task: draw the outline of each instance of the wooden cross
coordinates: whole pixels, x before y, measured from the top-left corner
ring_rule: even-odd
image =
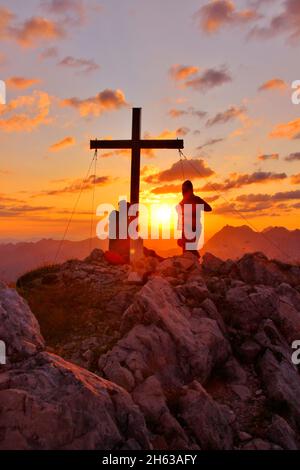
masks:
[[[90,145],[90,149],[131,149],[131,187],[130,200],[131,204],[139,204],[140,180],[140,163],[141,149],[184,149],[184,144],[183,140],[177,139],[170,140],[170,139],[165,140],[161,139],[154,140],[152,139],[145,140],[141,139],[141,108],[133,108],[132,119],[132,140],[91,140]]]

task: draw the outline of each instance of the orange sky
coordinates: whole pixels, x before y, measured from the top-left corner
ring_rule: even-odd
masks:
[[[300,129],[299,106],[293,105],[291,83],[300,77],[298,71],[300,7],[291,11],[291,2],[283,0],[257,2],[259,9],[254,9],[254,1],[188,1],[171,0],[146,2],[142,0],[106,1],[62,0],[26,1],[1,1],[0,42],[0,78],[7,84],[7,105],[0,105],[0,210],[1,224],[0,239],[28,239],[61,236],[77,199],[82,181],[92,157],[89,147],[90,138],[131,138],[131,106],[143,107],[143,137],[148,138],[184,138],[184,151],[190,161],[180,164],[177,151],[146,151],[142,155],[141,202],[176,205],[180,199],[180,186],[183,179],[192,178],[196,192],[209,201],[214,210],[205,217],[206,239],[225,224],[240,225],[247,223],[259,230],[271,225],[285,226],[291,229],[299,227],[300,191]],[[110,203],[116,205],[120,196],[129,196],[130,155],[129,151],[102,152],[98,156],[95,204]],[[93,185],[92,178],[86,182],[67,238],[77,239],[89,237]],[[281,30],[273,30],[274,18],[281,18]]]

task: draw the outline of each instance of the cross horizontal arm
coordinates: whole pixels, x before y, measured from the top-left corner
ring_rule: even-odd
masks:
[[[128,140],[90,140],[90,149],[94,150],[97,149],[131,149],[137,147],[143,149],[184,149],[184,144],[183,140],[179,139],[167,140],[154,140],[148,139],[146,140],[140,140],[136,141]]]

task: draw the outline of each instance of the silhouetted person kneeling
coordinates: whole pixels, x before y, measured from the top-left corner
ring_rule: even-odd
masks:
[[[182,230],[182,238],[178,241],[178,245],[182,247],[183,252],[190,252],[199,258],[198,243],[201,236],[202,227],[201,226],[201,210],[208,212],[212,211],[211,206],[201,198],[193,193],[193,185],[191,181],[187,180],[182,184],[182,191],[183,199],[179,204],[178,211],[179,213],[178,228]]]

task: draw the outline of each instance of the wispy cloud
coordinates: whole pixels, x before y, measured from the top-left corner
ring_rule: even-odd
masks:
[[[223,112],[218,113],[212,118],[207,121],[206,124],[207,127],[211,127],[218,124],[224,124],[236,119],[244,119],[246,116],[246,109],[243,107],[240,107],[232,106]]]
[[[161,140],[164,139],[175,139],[178,137],[183,136],[190,132],[190,129],[186,127],[182,127],[174,130],[164,129],[160,134],[154,135],[151,134],[146,132],[144,135],[144,138],[147,139]]]
[[[295,190],[293,191],[277,192],[273,194],[253,194],[241,195],[236,198],[237,201],[242,202],[252,202],[273,201],[280,201],[300,199],[300,190]]]
[[[33,213],[46,212],[52,209],[53,209],[53,207],[45,206],[34,206],[23,204],[25,205],[1,205],[0,203],[0,217],[5,218],[15,217],[19,217],[23,215],[28,215],[29,213]]]
[[[36,194],[32,197],[45,196],[45,195],[50,196],[54,196],[66,194],[71,193],[77,193],[81,191],[86,191],[91,189],[94,185],[99,186],[103,186],[109,184],[113,181],[111,177],[107,176],[100,176],[90,175],[85,181],[79,180],[75,180],[71,182],[67,185],[61,188],[55,189],[46,190]]]
[[[278,181],[286,179],[287,175],[285,173],[281,173],[265,172],[259,171],[251,174],[241,174],[233,173],[226,179],[221,183],[213,183],[209,182],[199,190],[206,192],[213,191],[226,191],[254,184],[265,184],[269,182]]]
[[[261,91],[276,90],[283,90],[287,88],[287,85],[285,81],[281,79],[277,78],[273,78],[263,83],[258,89],[258,91],[263,92]]]
[[[58,48],[56,47],[50,47],[45,49],[40,53],[39,58],[42,60],[44,60],[58,57]]]
[[[44,0],[41,4],[44,11],[53,15],[55,15],[62,19],[66,23],[72,26],[79,26],[83,25],[86,21],[87,17],[88,6],[88,2],[84,2],[83,0]]]
[[[300,161],[300,152],[295,152],[297,153],[292,153],[285,157],[284,160],[290,162]]]
[[[195,109],[194,107],[190,107],[188,108],[183,110],[175,109],[176,108],[170,109],[167,114],[173,118],[176,118],[184,116],[188,116],[188,115],[196,117],[200,119],[204,118],[207,114],[207,112]]]
[[[9,88],[16,89],[26,89],[31,87],[42,82],[41,81],[40,79],[33,78],[29,78],[17,76],[13,76],[15,77],[11,77],[6,80],[6,83]]]
[[[197,147],[197,150],[201,150],[206,147],[212,146],[222,142],[225,141],[225,138],[211,138],[213,139],[208,139],[205,143]]]
[[[258,155],[257,159],[261,161],[272,160],[277,160],[279,159],[279,155],[278,153],[275,153],[271,154],[262,154]]]
[[[49,147],[49,150],[53,152],[56,152],[63,149],[67,147],[73,146],[76,142],[74,138],[74,137],[69,136],[53,144]]]
[[[182,189],[182,185],[180,184],[166,184],[168,185],[164,185],[157,187],[153,188],[151,191],[151,193],[158,195],[163,194],[175,194],[180,193]]]
[[[99,69],[100,68],[99,66],[94,60],[90,59],[76,58],[71,56],[67,56],[58,63],[59,66],[62,66],[68,68],[77,70],[80,73],[90,73],[95,71]]]

